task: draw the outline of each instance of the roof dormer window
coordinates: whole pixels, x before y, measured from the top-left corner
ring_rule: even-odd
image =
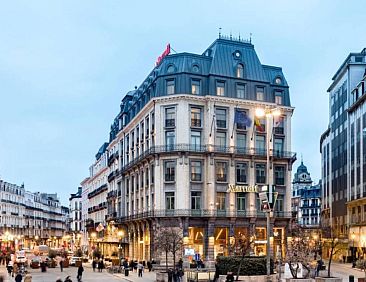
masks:
[[[171,73],[175,72],[175,66],[171,64],[167,67],[167,73]]]
[[[244,68],[243,64],[239,63],[237,66],[236,71],[236,77],[239,78],[243,78],[244,76]]]
[[[282,79],[280,77],[276,77],[275,80],[275,84],[279,85],[282,84]]]

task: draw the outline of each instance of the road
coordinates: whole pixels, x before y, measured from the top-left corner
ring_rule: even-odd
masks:
[[[108,282],[119,281],[133,281],[150,282],[155,281],[155,274],[146,272],[144,273],[144,277],[142,278],[137,277],[137,273],[132,273],[127,277],[121,274],[112,274],[108,273],[104,270],[102,273],[94,272],[89,265],[84,265],[83,282],[97,282],[104,281]],[[73,282],[77,281],[76,279],[77,267],[70,267],[68,268],[64,268],[63,272],[60,271],[60,268],[48,268],[46,272],[42,273],[40,269],[27,269],[32,276],[32,282],[55,282],[57,278],[61,278],[63,282],[66,276],[70,275]],[[14,278],[8,276],[6,272],[5,266],[1,265],[0,268],[0,275],[4,276],[6,282],[15,282]]]

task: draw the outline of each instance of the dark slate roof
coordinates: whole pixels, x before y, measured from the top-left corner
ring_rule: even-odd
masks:
[[[95,156],[97,160],[101,157],[101,155],[105,152],[107,148],[109,143],[105,142],[99,149],[96,155]]]

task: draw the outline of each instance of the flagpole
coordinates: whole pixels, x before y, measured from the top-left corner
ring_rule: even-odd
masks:
[[[270,142],[272,142],[274,131],[274,117],[272,117],[272,128],[270,138]]]
[[[214,103],[214,107],[213,111],[214,111],[212,119],[211,127],[209,137],[213,136],[212,135],[212,131],[214,123],[215,117],[215,105]]]
[[[236,105],[235,109],[234,114],[233,126],[231,135],[231,139],[233,139],[234,130],[236,122],[235,124],[235,115],[236,117],[238,107]]]

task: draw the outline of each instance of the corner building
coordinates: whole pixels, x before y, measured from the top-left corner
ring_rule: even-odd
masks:
[[[121,104],[121,110],[111,127],[109,147],[109,195],[116,195],[107,219],[126,230],[124,255],[130,258],[144,260],[156,259],[160,255],[154,252],[154,235],[162,227],[175,227],[181,229],[185,248],[192,248],[207,261],[213,260],[219,254],[227,255],[230,238],[242,233],[256,237],[254,252],[258,254],[266,254],[266,215],[261,211],[258,192],[228,192],[229,186],[261,186],[269,183],[274,184],[279,195],[274,216],[271,221],[271,241],[275,256],[283,256],[289,224],[291,219],[291,169],[296,156],[291,150],[291,119],[294,109],[290,104],[289,89],[281,68],[261,64],[252,44],[247,41],[220,37],[202,54],[181,53],[168,55],[153,70],[139,88],[127,93]],[[234,123],[234,111],[244,111],[253,121],[256,107],[268,110],[280,109],[282,114],[276,124],[265,118],[261,120],[261,131]]]

